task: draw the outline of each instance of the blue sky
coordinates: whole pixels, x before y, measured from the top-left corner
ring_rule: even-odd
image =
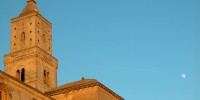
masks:
[[[200,100],[200,15],[200,0],[58,0],[37,0],[37,4],[43,16],[53,23],[53,55],[59,60],[58,79],[58,83],[59,85],[73,81],[80,80],[83,75],[86,78],[95,78],[127,100]],[[10,19],[16,17],[20,14],[26,3],[25,0],[0,0],[0,7],[0,69],[3,70],[3,55],[9,53],[10,29]],[[185,74],[187,78],[182,78],[180,74]]]

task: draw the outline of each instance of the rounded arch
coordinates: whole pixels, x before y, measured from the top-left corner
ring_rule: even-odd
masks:
[[[25,37],[25,32],[22,32],[21,35],[21,49],[23,49],[25,45],[25,41],[26,35]]]
[[[0,83],[0,100],[10,100],[10,93],[7,87],[4,83]]]

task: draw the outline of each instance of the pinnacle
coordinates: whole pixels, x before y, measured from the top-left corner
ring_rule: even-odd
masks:
[[[26,15],[32,12],[36,12],[40,14],[41,16],[41,14],[36,4],[36,1],[34,0],[28,0],[26,5],[22,12],[21,12],[20,16]]]
[[[36,3],[36,1],[34,0],[28,0],[27,3],[32,2]]]

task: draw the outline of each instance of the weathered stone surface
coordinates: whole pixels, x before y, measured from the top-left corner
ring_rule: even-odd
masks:
[[[44,92],[51,89],[56,87],[57,85],[57,71],[58,63],[57,59],[52,56],[52,34],[51,32],[52,28],[52,24],[44,18],[42,16],[38,9],[34,0],[29,0],[26,6],[20,15],[20,16],[11,20],[11,35],[10,50],[10,54],[6,55],[4,58],[5,72],[10,75],[19,79],[20,81],[21,76],[16,74],[21,73],[23,68],[25,71],[24,76],[24,82],[37,89],[41,91],[42,92]],[[48,78],[47,80],[47,75],[44,74],[48,74]]]
[[[27,4],[22,12],[19,17],[11,19],[11,31],[10,54],[4,55],[4,60],[5,72],[0,71],[0,100],[125,100],[114,92],[96,80],[94,79],[86,79],[82,78],[82,80],[62,85],[63,86],[57,86],[57,78],[58,60],[52,56],[52,24],[42,16],[38,8],[37,8],[35,0],[28,0]]]
[[[1,97],[3,98],[0,100],[33,100],[35,99],[40,100],[52,100],[54,99],[49,96],[45,95],[41,92],[34,88],[20,81],[5,73],[1,71],[0,72],[0,90],[2,94]]]

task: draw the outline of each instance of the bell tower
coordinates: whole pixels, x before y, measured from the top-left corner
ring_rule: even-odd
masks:
[[[52,23],[51,23],[43,17],[38,8],[35,0],[28,0],[26,6],[18,17],[11,19],[11,27],[10,48],[10,54],[8,54],[4,56],[4,60],[5,72],[10,75],[27,84],[37,89],[42,92],[44,92],[56,87],[57,85],[57,73],[58,63],[57,59],[52,56]]]

